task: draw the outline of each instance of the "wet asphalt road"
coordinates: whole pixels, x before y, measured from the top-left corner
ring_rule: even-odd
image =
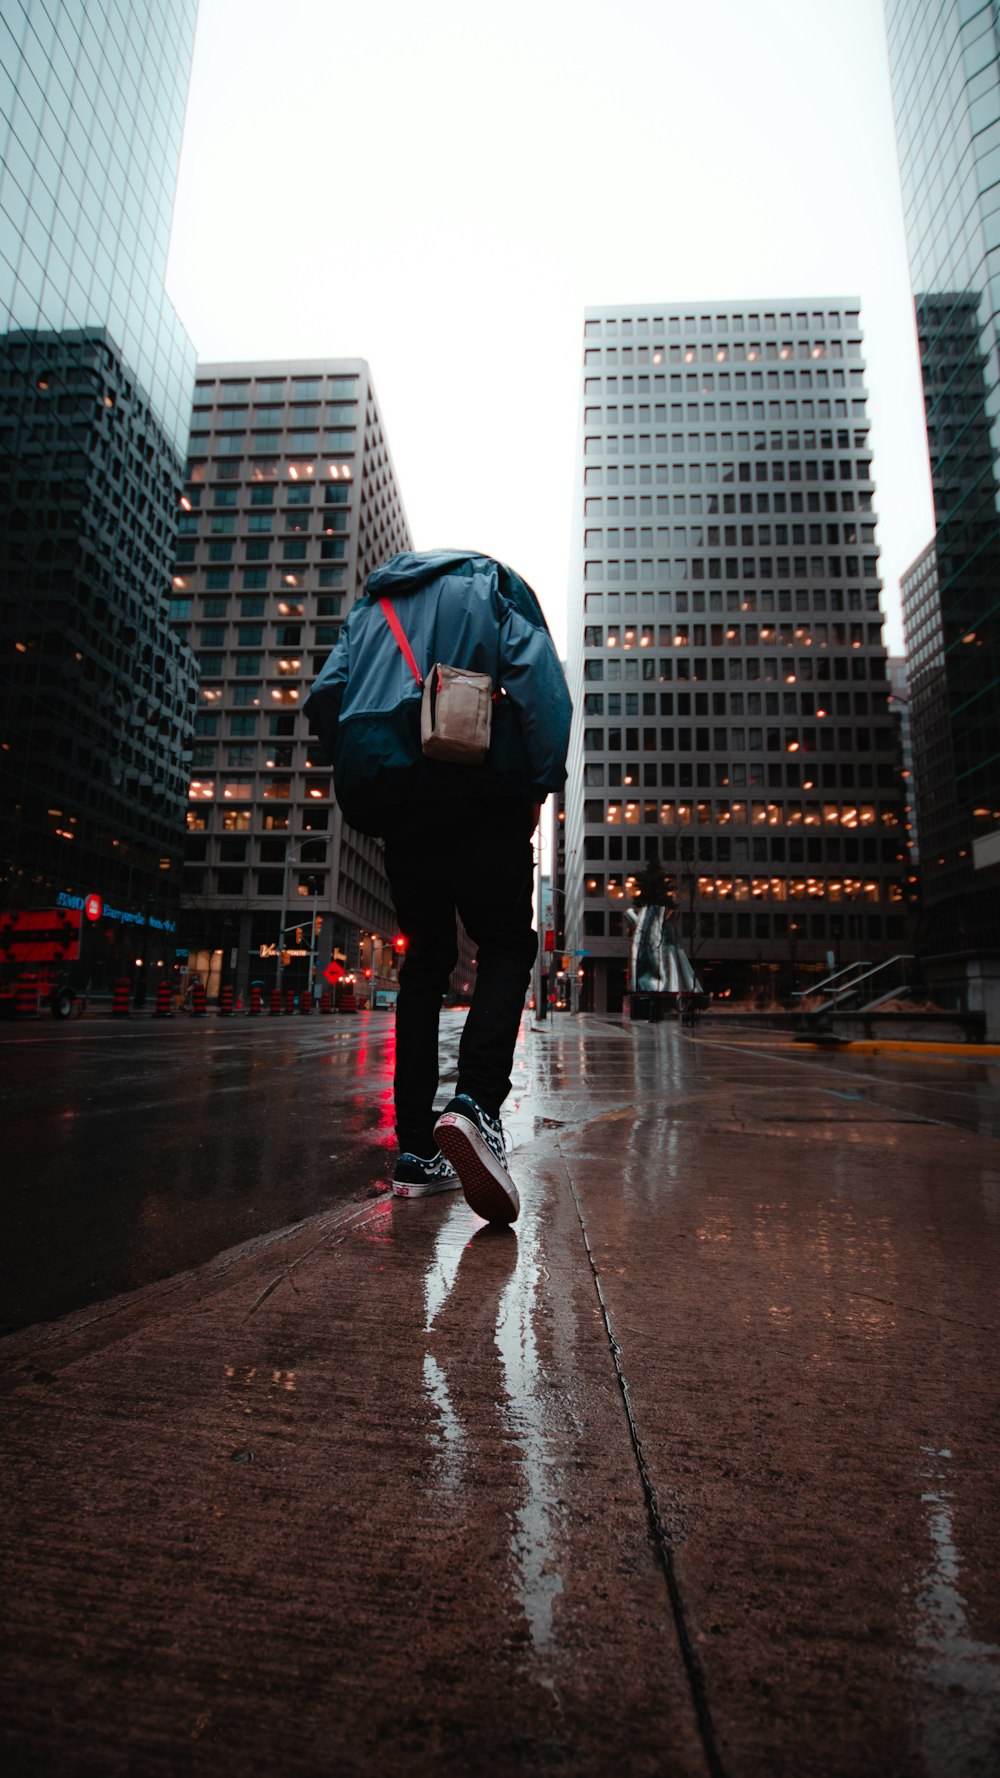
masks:
[[[0,1026],[4,1168],[4,1236],[0,1261],[0,1333],[45,1321],[176,1275],[232,1247],[327,1209],[355,1204],[387,1191],[395,1154],[392,1122],[393,1014],[379,1011],[350,1017],[173,1019],[88,1017],[79,1022]],[[995,1061],[823,1052],[786,1045],[767,1054],[775,1089],[775,1122],[796,1118],[794,1099],[805,1086],[815,1087],[834,1112],[902,1115],[987,1136],[1000,1137],[1000,1068]],[[684,1090],[686,1069],[665,1073],[657,1048],[634,1029],[638,1047],[593,1048],[594,1020],[585,1046],[584,1022],[563,1014],[549,1026],[558,1046],[545,1045],[525,1074],[524,1057],[504,1116],[513,1142],[523,1142],[549,1120],[566,1126],[613,1104],[658,1102]],[[700,1076],[720,1084],[739,1076],[754,1038],[708,1023],[699,1028]],[[443,1013],[440,1104],[452,1088],[464,1012]]]
[[[392,1120],[393,1014],[373,1013],[354,1018],[179,1018],[169,1022],[134,1016],[121,1025],[103,1016],[61,1026],[42,1019],[28,1027],[0,1026],[5,1175],[3,1256],[0,1265],[0,1332],[52,1318],[194,1267],[220,1251],[329,1207],[359,1201],[386,1186],[394,1159]],[[456,1046],[444,1039],[444,1067]]]

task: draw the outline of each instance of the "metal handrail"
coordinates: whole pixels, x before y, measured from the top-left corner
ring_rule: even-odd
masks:
[[[839,1002],[839,998],[856,992],[864,982],[872,980],[894,966],[903,963],[911,963],[916,959],[913,953],[901,953],[875,966],[855,966],[865,968],[865,973],[854,978],[851,982],[843,984],[831,997],[835,1005]],[[813,993],[821,990],[814,988]],[[848,973],[841,970],[840,974]],[[831,982],[837,978],[830,978]],[[865,1005],[871,1003],[866,1001]]]
[[[806,989],[796,990],[792,997],[802,998],[810,997],[814,994],[824,992],[843,977],[852,976],[859,970],[866,970],[871,967],[870,960],[859,960],[846,965]]]

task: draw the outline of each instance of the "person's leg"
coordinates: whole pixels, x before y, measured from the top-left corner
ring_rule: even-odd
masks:
[[[530,817],[526,811],[505,812],[497,820],[480,822],[455,845],[457,907],[466,929],[477,946],[476,984],[460,1047],[457,1093],[468,1095],[494,1119],[511,1088],[510,1073],[515,1043],[538,941],[532,926],[533,855],[530,840]]]
[[[400,928],[407,941],[396,1008],[394,1098],[399,1149],[426,1158],[436,1154],[433,1104],[438,1085],[438,1036],[440,1008],[457,955],[454,893],[445,864],[426,831],[420,837],[396,835],[385,840],[385,864]]]

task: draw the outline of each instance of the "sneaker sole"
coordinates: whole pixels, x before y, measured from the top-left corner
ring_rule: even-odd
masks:
[[[475,1213],[488,1222],[510,1224],[518,1218],[520,1205],[516,1187],[483,1142],[474,1123],[458,1113],[445,1112],[434,1126],[434,1135],[439,1148],[457,1172],[466,1200]]]
[[[430,1196],[461,1189],[461,1179],[455,1178],[447,1181],[426,1183],[393,1182],[392,1187],[393,1195],[406,1198]]]

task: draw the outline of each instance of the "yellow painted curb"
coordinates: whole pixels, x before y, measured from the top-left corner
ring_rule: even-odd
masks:
[[[967,1059],[990,1058],[1000,1058],[1000,1045],[950,1044],[916,1040],[845,1040],[828,1043],[800,1040],[797,1047],[866,1053],[871,1054],[900,1052],[911,1054],[944,1055]]]

